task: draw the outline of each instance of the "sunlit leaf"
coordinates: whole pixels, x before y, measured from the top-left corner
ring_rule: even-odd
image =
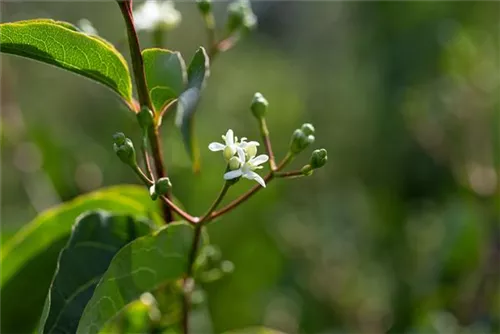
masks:
[[[200,167],[200,156],[194,130],[194,117],[201,94],[201,92],[210,73],[209,68],[209,58],[204,48],[200,47],[195,54],[187,70],[188,80],[188,88],[180,95],[177,106],[176,124],[180,129],[185,147],[192,161],[194,170],[197,171]]]
[[[109,43],[98,37],[88,35],[79,31],[69,23],[53,21],[46,19],[31,20],[0,24],[0,52],[12,54],[32,59],[56,66],[94,80],[112,89],[128,102],[132,101],[132,89],[131,80],[127,65],[121,54]]]
[[[58,261],[56,271],[47,296],[39,329],[39,333],[75,333],[82,313],[100,279],[108,267],[115,254],[124,246],[135,239],[151,232],[152,227],[144,221],[138,220],[128,215],[113,215],[104,211],[96,211],[86,213],[80,216],[73,228],[70,239],[61,252]]]
[[[162,284],[182,278],[187,269],[189,252],[192,242],[194,229],[186,223],[172,223],[152,235],[137,239],[126,246],[115,256],[106,272],[95,290],[92,298],[86,307],[76,333],[96,333],[129,304],[140,297],[142,293],[154,290]]]
[[[152,203],[147,192],[143,187],[133,186],[118,186],[105,189],[82,196],[46,211],[24,227],[15,235],[2,245],[1,260],[1,283],[0,287],[1,333],[25,333],[35,328],[43,307],[44,302],[56,265],[59,252],[65,245],[71,232],[71,228],[75,220],[82,212],[100,209],[110,211],[117,214],[128,214],[140,217],[158,216],[148,205]],[[36,284],[32,283],[36,277]]]
[[[160,112],[169,103],[180,95],[185,88],[187,77],[184,60],[179,52],[175,52],[163,49],[153,48],[142,51],[146,80],[152,103],[155,111]]]

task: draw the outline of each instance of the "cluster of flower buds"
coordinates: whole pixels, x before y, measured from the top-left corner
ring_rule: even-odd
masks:
[[[254,29],[257,24],[257,18],[253,12],[250,4],[249,0],[237,0],[228,5],[228,14],[226,26],[229,33],[231,34],[241,30],[244,32]]]
[[[312,152],[309,164],[305,165],[301,170],[302,174],[305,175],[311,175],[314,169],[317,169],[322,167],[326,164],[327,160],[327,151],[324,149],[317,149]]]
[[[257,156],[257,148],[260,144],[256,141],[247,141],[247,138],[243,137],[240,141],[234,135],[233,130],[229,129],[226,134],[222,136],[224,143],[213,142],[209,144],[208,148],[213,152],[222,151],[223,156],[227,163],[229,171],[224,174],[224,179],[237,181],[241,177],[257,181],[262,187],[266,186],[263,178],[254,171],[264,168],[260,165],[268,161],[269,157],[264,154]]]
[[[150,195],[153,200],[155,200],[160,196],[165,195],[169,192],[172,187],[172,185],[169,178],[167,177],[163,177],[156,180],[156,182],[149,188]]]
[[[113,136],[114,145],[113,143],[113,148],[115,152],[122,162],[132,167],[136,167],[137,166],[135,149],[132,141],[128,138],[121,132],[117,133]]]
[[[315,141],[315,130],[313,126],[308,123],[304,123],[300,129],[296,129],[292,135],[290,143],[290,152],[295,155],[301,152],[305,149],[311,144]]]

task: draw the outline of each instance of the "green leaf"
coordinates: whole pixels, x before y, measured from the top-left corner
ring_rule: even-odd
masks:
[[[109,43],[98,37],[88,35],[79,31],[75,27],[68,23],[44,19],[39,19],[0,24],[0,51],[6,53],[29,58],[59,67],[94,80],[112,89],[128,102],[132,101],[132,84],[127,64],[121,54]]]
[[[134,240],[151,232],[151,226],[144,221],[138,220],[128,215],[113,215],[104,211],[88,212],[80,216],[73,228],[70,239],[60,254],[56,271],[47,296],[39,329],[39,333],[74,333],[84,309],[100,279],[105,272],[115,254],[124,246]]]
[[[78,327],[77,333],[97,333],[102,328],[129,304],[139,298],[142,293],[154,290],[163,284],[181,279],[187,269],[189,252],[192,243],[194,231],[193,227],[185,223],[172,223],[152,235],[139,238],[122,248],[112,261],[108,269],[99,283],[90,301],[86,307]]]
[[[130,214],[138,217],[155,216],[150,207],[145,206],[152,202],[147,192],[143,187],[133,186],[118,186],[105,189],[82,196],[44,212],[30,223],[26,225],[14,236],[2,245],[2,250],[0,258],[2,263],[0,290],[1,297],[0,304],[1,327],[0,332],[5,333],[25,333],[34,329],[41,313],[46,295],[55,269],[59,252],[65,245],[71,232],[71,228],[75,220],[82,212],[99,209],[106,210],[119,214]],[[36,285],[32,282],[36,276]],[[18,319],[22,313],[22,322]]]
[[[237,330],[233,330],[225,332],[224,334],[286,334],[283,332],[272,329],[263,327],[249,327],[247,328]]]
[[[201,94],[201,92],[210,73],[209,68],[209,58],[204,48],[200,47],[195,54],[188,68],[187,74],[188,76],[188,88],[181,95],[178,100],[177,105],[176,124],[180,129],[185,147],[192,161],[194,171],[198,171],[200,167],[200,155],[194,130],[194,116]]]
[[[184,61],[179,52],[174,52],[169,50],[154,48],[143,50],[142,54],[144,62],[145,76],[154,111],[161,112],[166,105],[175,99],[177,99],[185,88],[187,80],[187,76]]]

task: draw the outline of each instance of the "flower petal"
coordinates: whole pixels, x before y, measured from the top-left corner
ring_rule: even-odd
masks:
[[[242,164],[244,164],[246,160],[245,156],[245,152],[242,148],[238,147],[236,147],[237,152],[238,156],[239,159]]]
[[[242,173],[241,169],[236,170],[230,171],[224,174],[224,179],[227,180],[233,179],[238,177],[242,176],[243,173]]]
[[[242,176],[248,179],[257,181],[261,186],[265,188],[266,186],[264,179],[258,174],[254,172],[251,171],[247,173]]]
[[[225,137],[226,144],[227,146],[231,146],[234,145],[234,134],[232,129],[229,129],[226,134]]]
[[[267,155],[263,154],[262,154],[250,160],[249,163],[254,166],[257,166],[266,162],[270,159],[269,158]]]
[[[224,150],[225,147],[226,146],[222,144],[217,142],[213,142],[208,145],[209,150],[216,152],[216,151],[220,151]]]

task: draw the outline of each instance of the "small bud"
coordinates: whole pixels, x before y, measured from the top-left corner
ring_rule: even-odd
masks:
[[[257,92],[254,96],[252,100],[251,106],[251,110],[254,116],[258,119],[264,118],[266,115],[268,107],[268,102],[265,98],[261,93]]]
[[[315,133],[315,129],[313,125],[309,123],[306,123],[302,125],[301,129],[305,135],[306,134],[307,136],[311,135],[314,135]]]
[[[249,161],[251,157],[255,157],[257,153],[257,145],[247,145],[245,149],[245,153],[247,161],[248,159]]]
[[[119,145],[123,145],[125,143],[126,137],[123,133],[119,132],[114,134],[113,137],[114,144]]]
[[[113,147],[115,152],[122,162],[130,166],[137,166],[136,159],[136,155],[134,147],[132,141],[128,138],[125,137],[123,133],[118,133],[113,136],[114,142]]]
[[[313,150],[310,161],[311,168],[315,169],[323,167],[326,163],[327,161],[327,151],[324,149]]]
[[[163,195],[167,194],[172,187],[172,185],[168,177],[161,177],[163,178],[159,178],[156,182],[155,189],[156,194],[159,195]]]
[[[313,169],[311,165],[309,164],[307,165],[306,165],[302,167],[301,172],[304,176],[308,176],[312,174],[313,173]]]
[[[149,189],[149,193],[152,200],[156,200],[158,198],[158,194],[156,192],[156,184],[153,184]]]
[[[233,149],[229,146],[227,146],[224,148],[223,155],[226,161],[228,161],[233,157],[235,153]]]
[[[199,10],[202,14],[202,15],[206,16],[208,14],[212,11],[212,1],[210,0],[197,0],[196,2]]]
[[[139,124],[142,129],[148,129],[154,122],[154,116],[152,111],[147,107],[142,107],[140,111],[137,115],[137,119]]]
[[[229,33],[233,33],[242,28],[248,31],[252,29],[256,26],[257,21],[256,17],[251,8],[249,0],[237,0],[228,5],[228,14],[226,26]]]
[[[236,157],[231,157],[228,164],[230,170],[235,170],[239,169],[241,164],[240,160]]]
[[[290,145],[290,149],[291,153],[296,154],[300,153],[302,151],[310,145],[310,144],[314,142],[315,138],[313,135],[306,135],[303,130],[299,129],[296,129],[293,134],[292,137]]]

